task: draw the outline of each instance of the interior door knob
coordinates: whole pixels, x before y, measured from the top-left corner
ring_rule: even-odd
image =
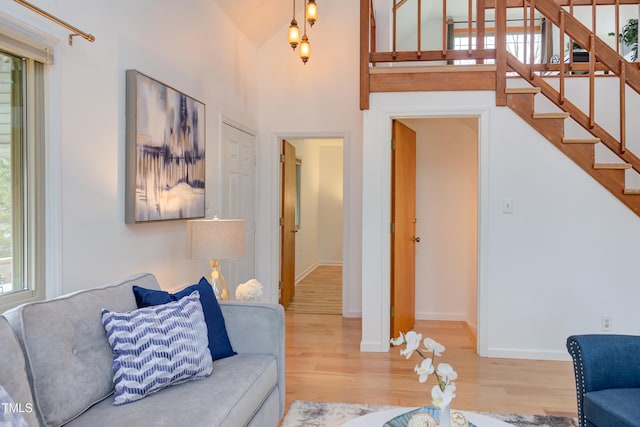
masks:
[[[420,237],[414,236],[412,240],[416,243],[419,243],[421,241]]]

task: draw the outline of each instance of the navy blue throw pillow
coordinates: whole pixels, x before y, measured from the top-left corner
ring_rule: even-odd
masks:
[[[198,283],[190,286],[174,294],[159,290],[154,290],[133,286],[133,290],[138,308],[160,305],[179,300],[189,295],[194,291],[199,291],[201,305],[203,309],[205,322],[207,326],[208,332],[209,349],[213,360],[217,360],[238,354],[233,350],[229,340],[222,312],[211,286],[205,277],[202,277]]]

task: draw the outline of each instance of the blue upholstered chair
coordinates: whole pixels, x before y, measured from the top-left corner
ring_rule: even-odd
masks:
[[[580,427],[640,427],[640,336],[618,335],[580,335],[567,338],[567,348],[573,359],[577,393],[577,402]]]

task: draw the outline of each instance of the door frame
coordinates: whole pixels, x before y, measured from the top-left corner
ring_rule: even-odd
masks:
[[[362,312],[351,309],[359,301],[355,302],[351,288],[360,283],[359,277],[360,273],[354,268],[351,250],[352,234],[360,234],[351,232],[352,226],[349,213],[351,208],[353,197],[351,190],[351,177],[349,173],[351,143],[350,142],[349,132],[278,132],[271,134],[267,153],[263,153],[268,158],[268,167],[271,171],[271,182],[265,185],[271,188],[267,191],[260,191],[260,197],[269,197],[268,204],[274,224],[263,224],[263,230],[268,230],[270,242],[266,242],[261,245],[261,254],[268,254],[268,257],[258,257],[256,268],[260,270],[260,274],[264,271],[274,285],[268,288],[268,301],[278,303],[278,284],[280,272],[280,255],[281,251],[280,232],[278,221],[280,216],[281,192],[281,174],[279,157],[280,157],[282,139],[342,139],[343,161],[343,196],[342,219],[343,226],[342,241],[342,316],[347,317],[360,317]],[[260,202],[264,203],[266,199],[262,198]],[[262,216],[258,215],[260,221]],[[264,246],[269,243],[269,247]]]
[[[362,251],[362,282],[367,284],[368,289],[363,288],[362,320],[363,328],[360,350],[364,352],[388,352],[390,347],[388,334],[390,298],[390,236],[388,232],[390,221],[391,161],[391,151],[390,144],[393,119],[464,118],[474,117],[478,119],[478,266],[477,281],[478,285],[477,306],[477,351],[480,356],[486,356],[488,352],[488,339],[487,335],[488,317],[487,307],[489,298],[486,285],[488,275],[489,187],[489,134],[490,112],[489,107],[440,109],[429,110],[428,107],[412,106],[405,111],[393,111],[369,110],[365,112],[364,129],[364,138],[367,148],[363,153],[363,175],[371,176],[374,169],[380,178],[374,183],[363,182],[363,198],[367,198],[367,206],[363,206],[363,210],[368,208],[368,215],[362,215],[363,230]],[[373,206],[380,207],[377,213]],[[368,265],[377,268],[363,268]]]

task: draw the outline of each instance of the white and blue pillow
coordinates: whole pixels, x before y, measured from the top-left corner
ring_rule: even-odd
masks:
[[[165,387],[192,379],[205,378],[211,374],[213,367],[211,355],[208,347],[207,330],[198,291],[194,292],[178,301],[123,313],[102,310],[102,319],[113,354],[114,387],[115,385],[114,405],[120,405],[138,400]]]
[[[160,290],[147,289],[137,286],[133,286],[133,291],[138,308],[153,306],[179,300],[197,290],[199,293],[201,302],[208,331],[209,347],[213,360],[217,360],[238,354],[233,349],[230,343],[227,332],[223,315],[221,309],[211,286],[205,277],[202,277],[199,282],[173,294]]]
[[[0,384],[0,427],[30,427],[20,412],[20,411],[25,409],[23,406],[16,404],[4,388]],[[3,361],[3,363],[9,363],[9,361]]]

